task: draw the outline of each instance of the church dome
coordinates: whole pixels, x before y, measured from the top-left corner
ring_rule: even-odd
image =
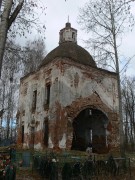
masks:
[[[54,59],[59,57],[62,58],[68,58],[72,60],[81,64],[88,65],[96,67],[96,64],[92,57],[85,49],[73,42],[71,42],[67,41],[69,42],[59,43],[61,44],[49,53],[48,54],[45,58],[42,63],[42,65],[44,65],[50,62]]]
[[[45,58],[42,63],[42,65],[44,65],[50,62],[56,58],[68,58],[72,60],[81,64],[88,65],[96,67],[96,64],[91,55],[85,49],[78,45],[77,44],[77,30],[71,27],[71,25],[68,21],[65,26],[65,28],[61,29],[59,33],[59,46],[57,47],[48,54]]]

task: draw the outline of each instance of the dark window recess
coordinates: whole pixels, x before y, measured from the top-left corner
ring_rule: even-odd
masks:
[[[75,39],[75,34],[76,33],[72,32],[72,38]]]
[[[22,126],[22,143],[24,143],[24,126]]]
[[[49,131],[48,118],[46,118],[44,122],[44,144],[47,148],[48,147],[48,143],[49,135]]]
[[[34,145],[35,135],[35,128],[33,127],[31,127],[31,135],[30,148],[34,149]]]
[[[25,115],[25,111],[24,109],[22,113],[23,115],[24,117]]]
[[[47,87],[47,92],[46,96],[47,100],[46,98],[46,104],[49,105],[50,101],[50,84],[47,84],[46,89]]]
[[[35,111],[36,110],[37,98],[37,90],[36,90],[34,91],[33,92],[33,98],[32,107],[32,111]]]

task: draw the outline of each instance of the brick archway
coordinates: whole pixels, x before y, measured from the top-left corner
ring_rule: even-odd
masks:
[[[118,115],[115,111],[111,109],[104,103],[102,101],[98,94],[95,91],[90,97],[84,98],[80,98],[73,102],[72,103],[71,105],[66,107],[67,117],[68,115],[67,122],[68,120],[67,131],[67,145],[66,143],[67,149],[69,149],[70,150],[72,146],[73,136],[73,128],[72,124],[74,120],[79,114],[79,113],[85,109],[90,108],[99,110],[103,112],[107,117],[109,121],[107,129],[111,132],[109,136],[108,135],[109,147],[110,149],[114,149],[118,148],[119,144],[119,140],[118,139],[116,143],[116,140],[119,135],[119,120]]]
[[[87,151],[85,150],[89,147],[92,147],[94,153],[107,152],[108,152],[107,132],[107,130],[106,130],[109,123],[109,121],[106,115],[101,111],[97,109],[89,108],[85,108],[87,109],[82,110],[79,114],[74,120],[72,124],[73,128],[73,136],[72,145],[71,149],[74,150]]]

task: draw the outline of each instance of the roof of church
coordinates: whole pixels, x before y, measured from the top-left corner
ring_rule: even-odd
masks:
[[[85,49],[73,42],[67,41],[68,42],[60,43],[60,45],[54,49],[49,53],[48,54],[44,59],[41,66],[42,66],[50,62],[56,58],[60,57],[61,58],[68,58],[78,63],[85,65],[89,65],[95,67],[97,67],[95,62],[92,57],[89,53],[89,52],[85,50]]]

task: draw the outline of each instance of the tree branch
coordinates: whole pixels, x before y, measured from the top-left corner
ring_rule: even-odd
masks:
[[[22,8],[24,1],[25,0],[22,0],[17,6],[12,14],[9,19],[8,24],[8,30],[10,28],[12,24],[15,20],[17,16]]]
[[[127,67],[129,63],[135,56],[135,55],[133,55],[124,66],[120,72],[120,73]]]

